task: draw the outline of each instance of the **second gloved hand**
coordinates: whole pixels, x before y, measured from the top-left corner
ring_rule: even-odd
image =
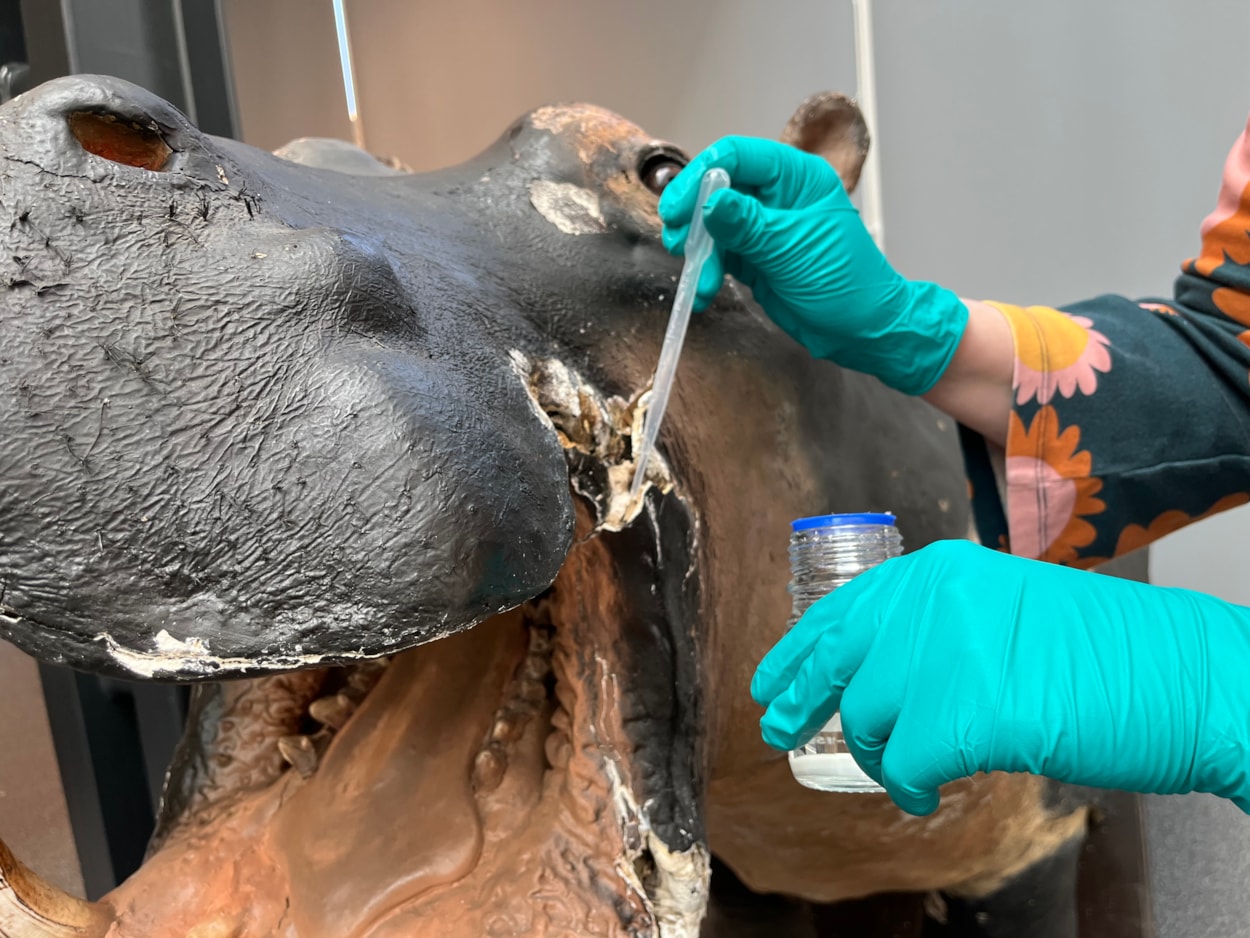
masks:
[[[725,168],[733,187],[713,194],[703,208],[705,224],[717,247],[701,275],[696,308],[704,308],[718,291],[726,271],[751,288],[767,315],[815,356],[873,375],[902,392],[917,395],[927,392],[943,374],[963,334],[969,313],[959,297],[935,284],[910,281],[897,274],[876,246],[832,166],[824,159],[778,142],[728,136],[699,154],[665,189],[659,204],[665,246],[678,254],[683,250],[701,178],[711,167]]]
[[[951,780],[987,771],[1023,771],[1081,785],[1155,793],[1212,792],[1250,810],[1250,610],[1193,592],[1158,587],[1018,558],[963,542],[940,542],[876,567],[818,601],[761,662],[752,685],[752,696],[768,708],[761,722],[765,740],[777,749],[791,749],[812,736],[839,708],[848,745],[858,763],[907,812],[926,815],[938,807],[938,787]]]

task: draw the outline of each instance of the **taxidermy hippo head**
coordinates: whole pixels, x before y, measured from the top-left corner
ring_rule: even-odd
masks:
[[[788,521],[824,512],[894,509],[908,547],[969,532],[966,490],[954,427],[926,406],[809,356],[770,323],[735,283],[691,327],[668,413],[642,495],[629,499],[633,452],[680,266],[660,245],[656,198],[687,157],[622,118],[592,106],[546,107],[519,119],[489,151],[461,166],[414,176],[339,143],[301,140],[279,156],[201,134],[167,103],[123,81],[79,76],[46,84],[0,107],[0,428],[0,634],[41,660],[123,677],[200,682],[148,863],[101,903],[81,904],[40,883],[0,847],[0,934],[126,937],[696,935],[705,916],[712,852],[751,887],[821,902],[886,890],[990,890],[1079,835],[1083,814],[1045,810],[1038,779],[990,777],[954,786],[934,819],[906,818],[882,796],[827,797],[797,787],[782,756],[761,743],[747,687],[754,665],[785,628]],[[783,133],[788,142],[826,155],[853,187],[869,141],[856,107],[838,95],[806,101]]]

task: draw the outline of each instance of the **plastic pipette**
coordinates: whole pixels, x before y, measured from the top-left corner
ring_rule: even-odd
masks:
[[[713,243],[703,224],[702,209],[707,198],[714,192],[731,184],[729,176],[722,168],[712,168],[702,178],[685,248],[685,259],[652,385],[651,402],[645,415],[641,443],[636,449],[636,467],[630,491],[630,501],[634,499],[639,491],[668,401],[680,353],[691,315],[701,270],[712,251]]]

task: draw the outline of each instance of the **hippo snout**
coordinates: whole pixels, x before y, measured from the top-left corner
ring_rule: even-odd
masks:
[[[539,594],[554,579],[571,541],[572,513],[564,452],[516,374],[505,329],[486,332],[481,309],[499,301],[453,252],[473,227],[451,218],[437,240],[393,244],[367,234],[393,192],[364,205],[349,176],[314,177],[267,153],[199,133],[172,105],[113,78],[75,77],[47,84],[0,107],[0,554],[0,635],[44,659],[126,676],[203,680],[382,655],[457,631]],[[419,176],[393,183],[413,187],[411,201],[423,206]]]

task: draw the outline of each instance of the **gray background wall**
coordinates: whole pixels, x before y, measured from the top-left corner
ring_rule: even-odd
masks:
[[[776,135],[803,96],[824,88],[854,89],[850,5],[842,0],[682,0],[632,0],[627,4],[558,0],[524,3],[501,0],[459,0],[454,4],[415,3],[410,0],[347,0],[360,106],[369,149],[401,157],[417,170],[458,162],[488,146],[516,118],[532,108],[553,102],[587,101],[616,110],[658,135],[694,149],[727,132]],[[237,81],[243,130],[248,141],[272,149],[299,135],[326,134],[351,138],[343,99],[330,0],[223,0]]]
[[[63,781],[55,752],[37,663],[8,643],[0,642],[0,708],[5,716],[0,722],[0,837],[17,858],[55,886],[83,897],[84,883],[74,842],[68,807],[63,792]]]
[[[990,0],[878,0],[877,59],[886,230],[891,258],[907,275],[935,279],[971,297],[1057,305],[1108,291],[1134,296],[1168,295],[1180,262],[1199,251],[1198,225],[1214,205],[1224,157],[1250,115],[1250,4],[1242,0],[1057,0],[1046,3],[1003,3]],[[1243,508],[1176,533],[1154,548],[1151,565],[1154,582],[1200,589],[1250,605],[1250,575],[1243,560],[1250,535],[1250,508]]]

